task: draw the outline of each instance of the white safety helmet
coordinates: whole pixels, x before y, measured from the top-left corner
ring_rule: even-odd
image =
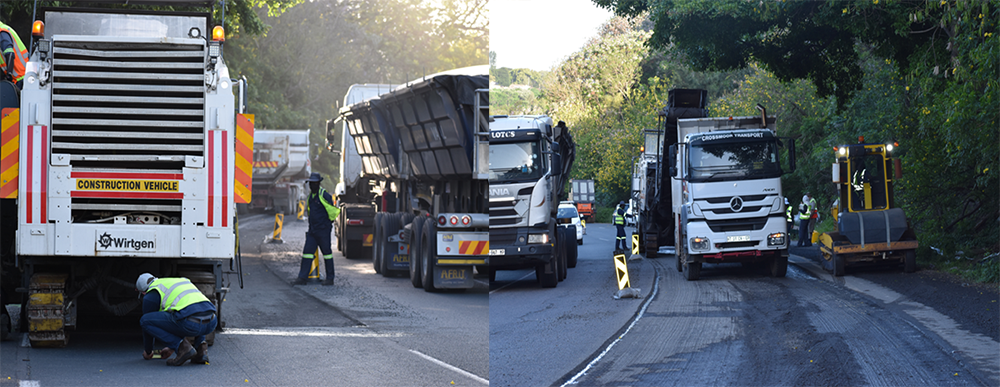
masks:
[[[136,289],[142,292],[147,292],[150,282],[158,278],[149,273],[142,273],[138,278],[136,284]]]
[[[784,203],[785,205],[789,205],[789,201],[787,197],[784,198]]]

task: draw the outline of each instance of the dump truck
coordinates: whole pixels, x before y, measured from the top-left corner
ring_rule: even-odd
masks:
[[[376,212],[375,194],[371,176],[364,173],[364,160],[358,152],[358,148],[348,129],[346,122],[338,117],[327,122],[327,139],[331,151],[340,155],[339,179],[334,194],[341,212],[335,223],[335,231],[337,238],[337,250],[342,252],[348,259],[366,258],[372,256],[375,227],[374,219]],[[388,84],[355,84],[350,86],[345,96],[342,106],[346,107],[373,98],[393,90],[393,86]]]
[[[252,195],[254,199],[249,205],[250,209],[260,211],[272,211],[289,215],[296,212],[300,201],[306,199],[305,181],[311,174],[309,128],[299,130],[257,130],[254,134]]]
[[[566,126],[554,125],[552,118],[544,115],[529,115],[511,116],[497,115],[490,118],[489,216],[490,234],[489,267],[491,281],[495,280],[496,271],[533,268],[542,287],[549,288],[554,287],[567,276],[567,268],[576,267],[575,254],[569,254],[570,249],[577,249],[575,227],[557,227],[557,214],[559,202],[567,196],[565,188],[575,157],[575,144]]]
[[[413,286],[430,292],[445,289],[465,289],[473,287],[474,267],[484,267],[489,247],[488,187],[488,133],[485,128],[489,111],[488,66],[474,66],[426,76],[399,86],[377,97],[351,104],[340,109],[338,120],[344,121],[349,135],[362,161],[361,177],[369,182],[365,194],[372,192],[370,203],[357,203],[375,209],[372,260],[375,271],[385,276],[408,273]]]
[[[903,175],[900,159],[891,156],[899,147],[898,142],[878,143],[865,143],[862,136],[858,144],[842,145],[834,148],[836,162],[832,164],[832,182],[837,185],[839,197],[836,206],[832,212],[837,223],[837,231],[820,234],[819,239],[824,268],[837,276],[843,276],[847,268],[880,265],[902,265],[904,271],[910,273],[916,270],[915,250],[919,247],[916,235],[903,210],[895,205],[893,191],[894,183]]]
[[[205,7],[206,13],[137,11],[127,7],[92,9],[58,8],[42,9],[33,26],[34,35],[19,108],[3,108],[3,155],[1,191],[4,203],[3,232],[4,303],[14,294],[21,298],[21,323],[32,346],[65,346],[80,315],[121,316],[142,314],[134,283],[141,272],[148,272],[160,277],[181,276],[189,278],[217,307],[222,320],[222,303],[231,284],[223,274],[239,270],[235,203],[250,201],[253,120],[245,111],[246,80],[233,79],[222,57],[223,28],[214,25],[209,1],[184,4]],[[135,0],[131,4],[163,2]]]
[[[637,170],[641,179],[632,185],[644,190],[639,196],[646,207],[640,209],[639,230],[647,256],[656,256],[659,247],[671,244],[675,247],[676,267],[688,281],[699,279],[702,264],[731,262],[768,264],[771,276],[780,277],[786,275],[788,254],[788,236],[786,230],[781,175],[794,170],[794,141],[788,138],[788,168],[783,168],[778,158],[783,142],[776,134],[776,117],[766,115],[766,110],[757,104],[760,116],[734,117],[696,117],[705,114],[707,90],[676,89],[669,91],[667,107],[659,114],[663,130],[647,132],[647,142],[652,143],[652,153],[641,156]]]
[[[571,188],[570,198],[574,203],[577,208],[579,215],[588,221],[593,221],[595,212],[596,193],[593,180],[570,180]]]

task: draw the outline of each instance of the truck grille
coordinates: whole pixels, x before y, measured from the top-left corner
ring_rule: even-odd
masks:
[[[52,94],[52,154],[68,154],[74,172],[140,173],[182,173],[186,156],[204,156],[205,45],[55,41],[53,45]],[[181,209],[180,199],[90,198],[73,197],[72,202],[73,217],[77,222],[113,213],[136,211],[157,212],[179,220]],[[103,215],[92,211],[105,211]]]
[[[151,44],[133,44],[55,41],[53,49],[52,153],[68,154],[73,167],[129,169],[182,169],[185,156],[202,156],[204,152],[204,84],[205,54],[203,45]]]

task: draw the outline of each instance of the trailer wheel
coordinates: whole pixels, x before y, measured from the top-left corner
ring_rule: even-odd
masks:
[[[434,286],[434,275],[436,264],[436,227],[434,222],[425,223],[422,231],[421,246],[421,264],[420,271],[422,283],[424,290],[428,292],[433,292],[437,290]]]
[[[381,253],[384,247],[383,242],[384,225],[383,224],[385,218],[383,212],[379,212],[375,214],[374,223],[374,233],[373,240],[374,238],[372,259],[373,267],[377,274],[384,274],[382,270]]]
[[[423,216],[417,216],[414,220],[411,226],[410,247],[409,267],[411,283],[416,288],[422,288],[423,284],[421,276],[421,249],[422,229],[427,218]]]
[[[834,268],[834,276],[843,276],[845,273],[845,259],[841,254],[834,253],[832,257]]]
[[[772,277],[785,277],[787,272],[788,256],[777,256],[772,259],[770,263],[770,273]]]
[[[911,273],[915,272],[917,268],[916,265],[915,250],[910,250],[905,253],[904,260],[904,273]]]
[[[389,214],[382,217],[382,223],[381,244],[379,248],[378,258],[381,268],[381,273],[384,277],[388,277],[394,274],[389,268],[388,259],[390,259],[393,252],[389,252],[387,239],[389,235],[395,235],[398,231],[401,214]]]

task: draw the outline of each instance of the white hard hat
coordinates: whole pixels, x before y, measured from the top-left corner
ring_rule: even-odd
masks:
[[[150,282],[157,279],[156,277],[149,273],[142,273],[138,278],[136,284],[136,289],[142,292],[147,291]]]
[[[809,199],[809,197],[808,195],[804,195],[802,199],[802,203],[808,203]]]
[[[785,197],[784,200],[784,204],[787,205],[789,204],[789,201],[787,197]]]

